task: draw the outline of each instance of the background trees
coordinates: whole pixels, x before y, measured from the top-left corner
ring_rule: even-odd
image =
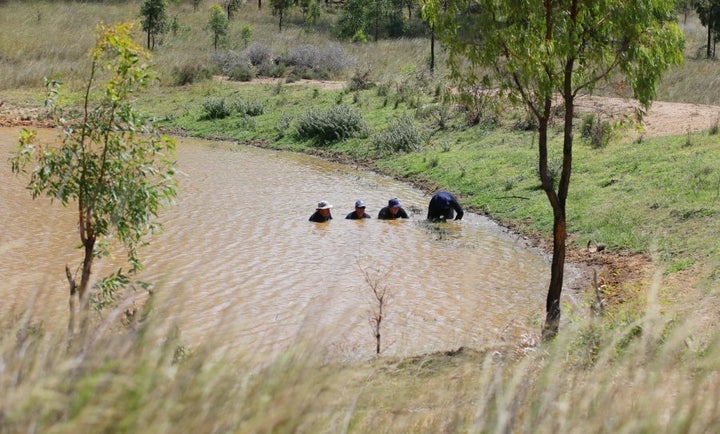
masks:
[[[207,27],[213,34],[213,46],[216,51],[222,38],[226,36],[229,28],[229,22],[224,10],[217,4],[213,4],[209,10],[210,15]]]
[[[145,52],[133,42],[130,24],[121,24],[114,27],[99,27],[82,106],[82,115],[77,119],[65,117],[58,108],[56,122],[63,128],[62,145],[37,143],[35,131],[25,130],[21,133],[19,150],[11,159],[13,173],[24,172],[26,167],[32,166],[28,187],[34,198],[44,195],[65,205],[77,205],[79,230],[84,257],[78,273],[65,266],[70,289],[71,314],[68,329],[73,332],[77,299],[85,312],[90,298],[90,280],[94,260],[109,253],[108,239],[118,240],[127,251],[130,274],[143,268],[136,251],[147,235],[160,227],[154,220],[161,206],[170,204],[175,195],[174,164],[174,140],[157,134],[150,123],[133,108],[131,97],[135,91],[147,85],[153,75],[144,60]],[[120,270],[103,280],[101,287],[106,299],[113,297],[116,289],[128,282],[129,276]],[[53,103],[57,94],[57,83],[51,83],[49,101]],[[92,99],[97,91],[103,91],[102,98],[96,103]]]
[[[524,106],[537,123],[538,139],[538,172],[542,188],[550,203],[553,214],[553,254],[543,336],[549,339],[557,334],[560,320],[560,298],[562,290],[567,236],[566,206],[572,168],[573,124],[576,97],[581,93],[591,93],[598,82],[620,73],[642,106],[648,107],[656,92],[656,86],[663,73],[671,66],[682,63],[683,36],[678,28],[674,2],[666,0],[633,1],[629,4],[606,0],[583,2],[577,0],[509,2],[495,2],[491,0],[423,0],[425,14],[434,26],[449,52],[449,62],[455,77],[458,81],[497,90],[514,102]],[[562,149],[549,149],[548,128],[556,109],[564,118]],[[549,170],[549,164],[558,157],[562,163],[559,177]],[[560,104],[555,103],[557,97],[561,97]]]
[[[703,26],[707,28],[706,58],[710,59],[715,57],[715,45],[720,37],[720,0],[697,0],[695,7],[697,13]]]
[[[167,4],[167,0],[144,0],[141,10],[142,22],[142,29],[147,33],[147,49],[154,49],[156,40],[156,36],[166,32],[169,26],[168,23]]]

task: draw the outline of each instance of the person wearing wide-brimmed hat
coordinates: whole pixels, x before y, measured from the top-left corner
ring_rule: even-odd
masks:
[[[378,215],[378,219],[384,220],[388,220],[400,218],[408,218],[408,215],[401,205],[399,199],[394,198],[389,200],[388,206],[384,207],[380,210]]]
[[[309,221],[314,222],[325,222],[332,219],[332,216],[330,210],[333,206],[326,201],[320,201],[317,206],[315,212],[310,216]]]
[[[363,200],[357,200],[355,203],[355,209],[351,212],[346,215],[346,219],[361,219],[372,218],[366,212],[365,214],[366,205]]]

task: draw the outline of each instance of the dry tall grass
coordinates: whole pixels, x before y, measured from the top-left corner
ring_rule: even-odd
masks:
[[[139,14],[141,1],[129,1],[125,3],[90,3],[42,1],[34,2],[11,2],[0,4],[0,60],[4,73],[0,76],[0,90],[42,86],[45,77],[61,76],[67,85],[80,86],[87,59],[87,52],[94,44],[95,26],[101,22],[108,24],[124,21],[135,21],[139,43],[144,43]],[[241,50],[245,47],[241,34],[243,28],[248,27],[252,30],[251,41],[268,45],[277,56],[297,46],[307,44],[323,47],[329,43],[341,45],[356,61],[358,68],[372,71],[375,80],[380,81],[388,76],[409,68],[419,69],[427,66],[430,47],[429,40],[406,39],[364,44],[355,44],[335,40],[329,32],[337,12],[332,10],[323,14],[315,26],[304,25],[298,11],[293,14],[288,26],[280,33],[277,28],[277,18],[271,14],[269,3],[259,10],[254,2],[246,3],[231,22],[229,34],[222,50]],[[213,48],[211,33],[206,29],[209,16],[207,7],[213,2],[205,1],[196,12],[189,2],[170,6],[170,16],[177,19],[177,30],[163,35],[153,53],[155,66],[163,83],[170,84],[173,70],[188,65],[212,66]],[[347,79],[354,71],[346,71],[345,75],[336,79]],[[438,70],[444,68],[438,60]]]
[[[170,306],[159,306],[141,321],[121,332],[115,328],[122,309],[105,316],[88,335],[68,345],[64,335],[22,314],[3,317],[0,339],[0,433],[150,432],[154,433],[357,432],[422,432],[612,433],[623,432],[684,433],[716,432],[720,427],[720,351],[718,330],[707,333],[706,323],[688,319],[667,319],[651,290],[643,318],[611,331],[601,325],[598,318],[577,319],[551,344],[540,347],[463,350],[404,359],[378,359],[348,365],[320,359],[322,343],[301,343],[267,363],[252,363],[249,358],[230,356],[222,342],[209,341],[190,347],[166,320]],[[661,282],[657,275],[656,291]]]

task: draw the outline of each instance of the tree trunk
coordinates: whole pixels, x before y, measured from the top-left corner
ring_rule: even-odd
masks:
[[[258,0],[258,9],[261,10],[262,6],[262,0]]]
[[[80,302],[80,307],[83,312],[89,308],[89,294],[88,290],[94,257],[94,250],[95,238],[91,237],[84,242],[84,256],[81,279],[78,291],[78,295]]]
[[[431,38],[430,43],[431,41],[430,50],[430,72],[432,73],[434,72],[435,60],[435,36],[434,25],[431,25]]]
[[[73,336],[75,329],[75,322],[77,306],[76,307],[77,286],[76,282],[72,274],[68,265],[66,265],[66,274],[69,285],[70,292],[69,297],[69,309],[68,332],[68,336],[71,337]]]
[[[709,59],[711,58],[711,45],[712,25],[708,24],[707,41],[706,58]]]

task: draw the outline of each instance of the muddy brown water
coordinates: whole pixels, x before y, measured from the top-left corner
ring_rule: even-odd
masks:
[[[176,324],[189,346],[214,338],[235,352],[270,355],[303,341],[335,358],[360,359],[374,356],[375,344],[370,324],[374,306],[370,288],[386,289],[389,295],[382,323],[382,354],[405,355],[453,349],[460,346],[483,347],[522,333],[536,335],[542,322],[549,267],[548,258],[484,217],[469,212],[462,221],[431,225],[424,221],[429,195],[397,180],[303,155],[193,139],[178,139],[180,192],[175,206],[161,213],[165,231],[153,237],[140,254],[146,267],[141,277],[153,283],[169,323]],[[81,258],[73,206],[65,208],[44,198],[33,200],[25,187],[26,179],[12,175],[7,159],[17,140],[18,128],[0,128],[0,149],[5,157],[0,167],[0,273],[4,310],[32,307],[46,325],[67,323],[67,283],[63,272],[66,262],[76,267]],[[392,197],[398,197],[410,215],[407,221],[377,221],[377,211]],[[332,221],[323,225],[307,221],[320,199],[334,204]],[[372,219],[361,221],[343,219],[358,198],[365,201]],[[95,276],[112,269],[113,258],[100,260]],[[48,129],[41,134],[48,140],[56,135]]]

